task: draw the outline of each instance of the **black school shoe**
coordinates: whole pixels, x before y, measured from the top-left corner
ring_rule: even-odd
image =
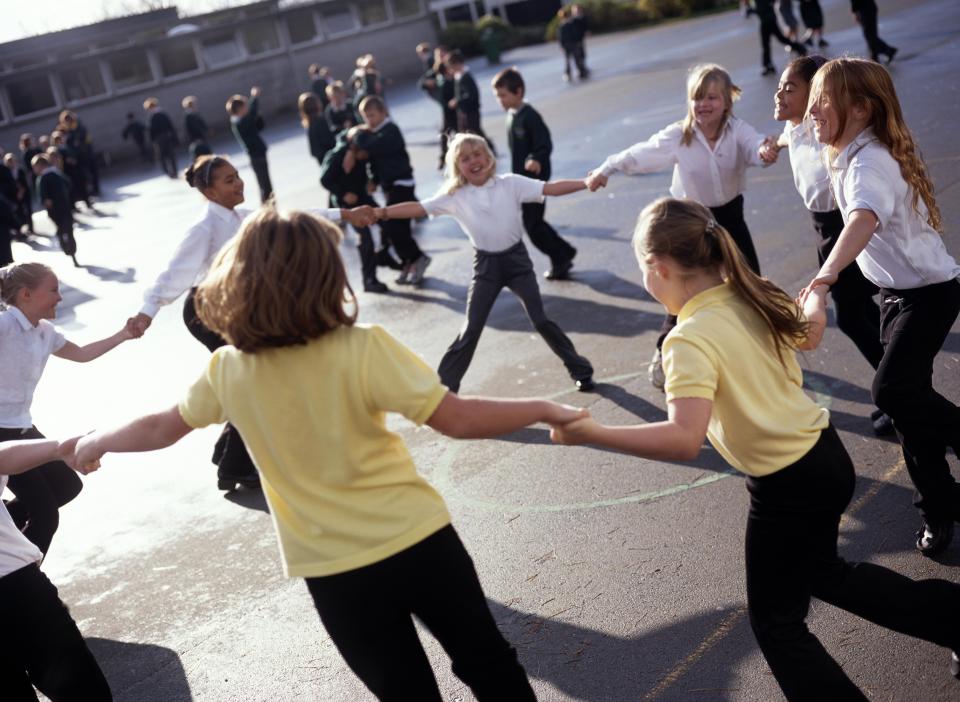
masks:
[[[389,268],[395,270],[403,270],[404,267],[402,263],[393,256],[388,248],[382,248],[376,251],[375,259],[377,266]]]
[[[596,389],[596,385],[592,377],[587,377],[585,378],[577,379],[575,382],[575,386],[579,392],[592,392]]]
[[[259,475],[255,473],[251,475],[234,475],[218,470],[217,475],[218,485],[218,489],[222,491],[232,492],[240,487],[253,490],[261,489],[261,485]]]
[[[570,272],[573,267],[573,260],[572,258],[560,263],[552,264],[551,268],[544,274],[547,280],[564,280],[570,278]]]
[[[953,521],[951,520],[941,523],[936,523],[925,520],[917,534],[916,548],[925,556],[931,557],[943,552],[951,542],[953,537]]]
[[[881,410],[877,409],[870,414],[873,431],[875,435],[879,437],[893,435],[895,431],[893,420]]]
[[[372,279],[364,282],[364,291],[371,293],[385,293],[389,292],[388,286],[382,282],[376,279]]]

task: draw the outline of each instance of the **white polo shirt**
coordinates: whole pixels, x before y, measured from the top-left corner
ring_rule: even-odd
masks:
[[[41,561],[43,556],[39,549],[23,535],[14,523],[5,506],[0,502],[0,578],[24,567]],[[8,481],[8,476],[0,474],[0,493],[2,493]]]
[[[793,173],[795,185],[809,211],[821,213],[830,212],[838,208],[834,196],[829,172],[824,161],[821,145],[812,129],[812,120],[808,117],[795,126],[786,121],[783,133],[787,141],[791,168]]]
[[[439,194],[420,203],[429,216],[449,215],[456,219],[476,249],[493,253],[503,251],[521,241],[524,233],[521,204],[529,202],[540,202],[544,200],[543,190],[545,182],[515,174],[493,175],[482,186],[465,185],[452,194]]]
[[[765,138],[750,125],[737,117],[730,117],[725,124],[713,149],[698,127],[694,124],[693,137],[689,145],[681,145],[682,127],[680,122],[669,125],[646,141],[638,143],[619,153],[608,157],[598,169],[605,177],[619,171],[629,174],[652,173],[674,167],[670,192],[673,197],[692,199],[708,207],[717,207],[727,204],[745,190],[747,167],[759,165],[765,166],[757,151]]]
[[[846,224],[854,210],[868,210],[878,218],[876,231],[856,260],[866,278],[879,287],[895,289],[912,289],[943,282],[960,277],[960,267],[946,249],[941,235],[927,223],[927,209],[921,198],[918,202],[919,213],[912,205],[913,190],[902,177],[898,163],[883,144],[878,141],[871,128],[861,132],[833,161],[830,172],[834,193]]]
[[[35,328],[18,308],[12,306],[0,313],[0,356],[3,360],[0,366],[0,428],[29,428],[32,424],[30,410],[35,389],[50,355],[64,346],[67,340],[49,320],[41,320]]]

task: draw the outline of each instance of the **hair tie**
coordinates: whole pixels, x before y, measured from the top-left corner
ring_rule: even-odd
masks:
[[[716,220],[712,219],[707,220],[705,227],[705,231],[708,233],[714,233],[716,228],[717,224]]]

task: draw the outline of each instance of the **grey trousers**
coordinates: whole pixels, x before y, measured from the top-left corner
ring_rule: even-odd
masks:
[[[534,269],[524,244],[520,242],[507,250],[494,253],[475,250],[473,276],[468,293],[465,324],[457,338],[450,346],[441,360],[438,371],[442,383],[453,392],[458,392],[461,381],[469,366],[489,314],[501,290],[506,287],[519,297],[531,322],[550,348],[561,359],[574,381],[592,377],[593,367],[587,359],[578,354],[573,344],[556,323],[546,317]]]

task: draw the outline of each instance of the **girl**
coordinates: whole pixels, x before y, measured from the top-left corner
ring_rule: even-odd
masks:
[[[35,390],[50,354],[72,361],[84,363],[99,357],[126,340],[138,337],[141,333],[131,321],[122,330],[108,337],[81,347],[67,340],[51,322],[56,316],[56,309],[61,299],[58,279],[50,268],[40,263],[14,263],[0,269],[0,298],[7,309],[0,313],[0,351],[4,360],[0,376],[0,441],[44,438],[32,422],[30,410]],[[8,486],[17,498],[9,504],[10,514],[29,540],[43,553],[47,553],[59,523],[59,508],[72,500],[81,490],[82,482],[63,461],[52,459],[31,471],[10,477]]]
[[[442,699],[411,619],[413,613],[434,633],[453,660],[453,669],[480,700],[534,700],[523,668],[493,621],[472,563],[452,526],[443,499],[420,477],[401,438],[386,428],[386,412],[395,412],[456,438],[478,438],[503,434],[533,423],[573,421],[582,411],[545,401],[462,398],[446,390],[420,358],[379,327],[356,325],[357,309],[337,247],[342,234],[327,222],[298,211],[286,216],[266,208],[247,220],[237,237],[224,248],[196,295],[198,313],[204,324],[233,344],[219,349],[179,405],[111,431],[94,432],[77,448],[76,459],[81,467],[108,451],[146,451],[169,446],[193,429],[228,419],[240,429],[260,471],[288,577],[304,577],[323,624],[349,666],[379,699],[438,701]]]
[[[906,125],[891,78],[880,64],[862,59],[839,59],[828,62],[817,72],[812,83],[809,110],[817,139],[825,145],[834,193],[845,225],[829,256],[802,295],[838,284],[841,273],[855,260],[866,278],[881,289],[880,338],[884,350],[871,389],[878,407],[892,418],[916,492],[914,503],[924,520],[915,543],[922,554],[933,555],[943,550],[952,539],[954,520],[960,518],[960,488],[952,477],[945,457],[946,449],[960,450],[960,409],[934,390],[932,383],[933,362],[960,310],[960,267],[946,249],[940,234],[942,223],[930,176]]]
[[[55,702],[70,700],[106,702],[112,699],[108,683],[54,586],[38,568],[44,555],[22,533],[0,502],[0,618],[4,623],[4,635],[0,640],[0,675],[6,700],[37,700],[34,687]],[[23,477],[72,455],[77,438],[62,442],[47,440],[10,441],[0,447],[0,493],[9,477]]]
[[[759,645],[788,700],[867,700],[804,624],[811,595],[886,627],[960,650],[960,585],[941,580],[914,581],[873,563],[847,563],[836,554],[840,518],[854,491],[854,467],[827,414],[804,393],[794,350],[816,347],[826,322],[823,287],[809,294],[802,313],[784,292],[746,267],[731,236],[705,207],[692,201],[665,198],[648,205],[640,215],[633,243],[646,289],[680,320],[664,342],[668,420],[639,426],[607,427],[585,418],[553,430],[554,441],[570,444],[591,443],[658,460],[692,460],[699,454],[705,436],[733,467],[745,473],[751,503],[746,530],[746,588],[750,621]]]
[[[759,275],[760,270],[758,258],[743,213],[743,193],[746,183],[746,168],[765,164],[757,152],[765,138],[751,126],[733,115],[733,104],[742,92],[732,81],[726,70],[714,63],[693,67],[687,81],[688,113],[682,121],[670,125],[650,138],[606,159],[602,165],[589,174],[587,184],[592,192],[606,185],[609,176],[618,171],[630,174],[657,172],[673,166],[673,176],[670,192],[675,198],[689,198],[709,207],[715,219],[730,233],[749,266]],[[669,314],[663,324],[655,353],[649,367],[651,382],[659,389],[664,388],[660,349],[666,335],[677,321]]]
[[[195,288],[205,276],[217,253],[225,243],[233,237],[250,211],[238,206],[244,202],[244,183],[236,169],[226,158],[216,155],[203,155],[183,173],[187,183],[204,197],[206,205],[203,217],[190,228],[165,269],[144,295],[144,304],[133,320],[143,334],[160,308],[173,302],[188,291],[183,307],[183,318],[189,332],[212,352],[226,343],[220,336],[206,327],[197,317],[194,302]],[[239,436],[231,425],[227,423],[215,447],[212,461],[218,466],[218,488],[231,491],[238,485],[257,488],[259,479]],[[373,219],[362,212],[350,214],[337,209],[317,211],[331,221],[340,221],[342,213],[352,223],[363,224]],[[372,207],[365,211],[372,214]]]
[[[307,130],[308,141],[311,155],[317,160],[318,164],[322,167],[325,156],[333,147],[335,143],[335,138],[323,112],[323,106],[318,96],[311,92],[304,92],[299,96],[298,107],[303,128]]]
[[[592,364],[577,353],[573,344],[556,323],[546,317],[532,264],[522,240],[524,231],[520,206],[526,202],[542,202],[546,195],[558,196],[586,189],[584,181],[565,180],[545,182],[513,174],[496,175],[496,160],[483,136],[458,133],[451,141],[447,156],[446,180],[438,195],[421,202],[402,203],[377,210],[381,220],[400,218],[407,219],[445,214],[454,216],[475,247],[473,276],[468,293],[465,325],[440,362],[438,372],[443,383],[453,392],[457,392],[471,361],[487,318],[500,291],[506,286],[519,297],[530,320],[552,350],[563,362],[579,390],[588,392],[594,388]]]
[[[832,250],[843,228],[843,219],[834,199],[829,174],[822,158],[822,148],[813,133],[812,121],[804,116],[808,100],[810,83],[816,72],[828,60],[821,56],[808,56],[796,59],[783,71],[775,98],[774,119],[785,122],[784,131],[770,148],[775,152],[788,147],[795,184],[812,216],[814,227],[822,239],[818,247],[819,265],[823,264]],[[878,291],[877,287],[865,278],[858,267],[852,264],[846,267],[831,290],[835,305],[837,325],[854,343],[875,370],[879,364],[884,352],[879,338],[880,311],[874,299]],[[877,409],[872,415],[873,428],[878,435],[892,434],[893,427],[889,417]]]

